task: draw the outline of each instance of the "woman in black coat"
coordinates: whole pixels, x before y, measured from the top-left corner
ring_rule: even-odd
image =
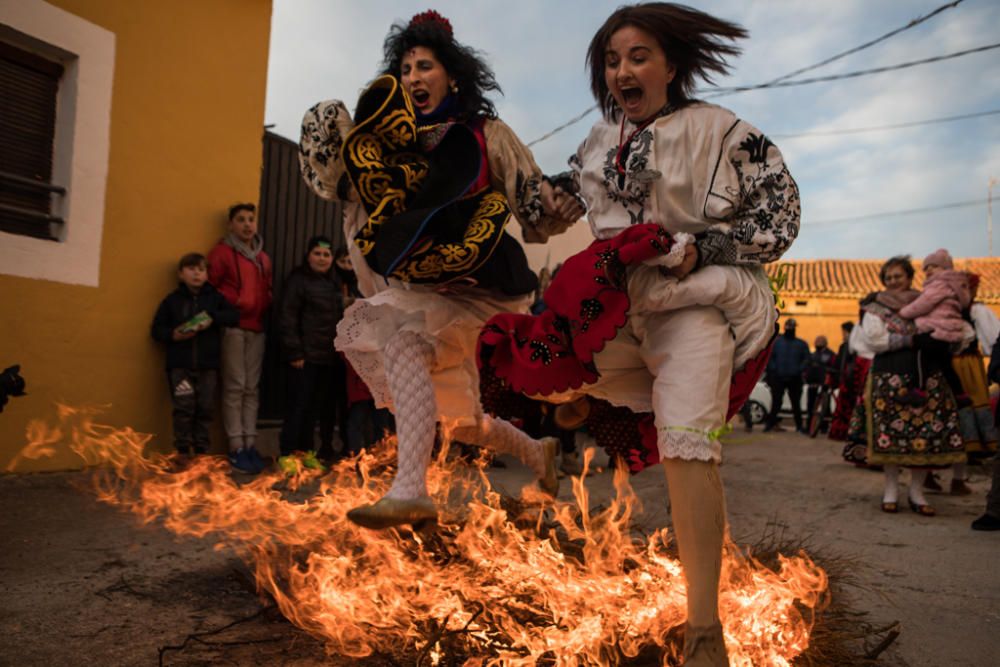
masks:
[[[320,448],[326,455],[332,455],[332,441],[336,416],[337,394],[343,392],[342,382],[336,382],[341,362],[333,346],[337,324],[342,316],[344,299],[339,277],[333,269],[333,253],[330,240],[322,235],[309,240],[305,261],[291,272],[286,281],[278,318],[278,329],[284,354],[289,366],[288,400],[280,441],[282,456],[297,452],[314,453],[313,431],[318,418],[320,426]],[[306,457],[307,465],[318,466],[314,455]]]

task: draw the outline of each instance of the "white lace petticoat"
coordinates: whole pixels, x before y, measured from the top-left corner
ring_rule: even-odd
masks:
[[[389,340],[400,331],[413,331],[434,348],[434,359],[431,374],[439,418],[446,420],[454,426],[470,426],[477,423],[481,415],[479,384],[475,355],[478,336],[487,319],[500,312],[524,312],[531,297],[502,299],[482,290],[470,290],[442,293],[429,288],[391,287],[368,298],[357,301],[347,310],[337,328],[336,348],[344,353],[350,363],[369,388],[377,406],[392,408],[392,399],[386,378],[383,360],[385,347]]]

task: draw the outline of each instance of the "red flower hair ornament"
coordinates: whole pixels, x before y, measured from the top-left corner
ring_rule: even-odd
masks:
[[[453,37],[453,30],[450,21],[434,10],[427,10],[427,11],[414,15],[409,24],[410,27],[422,24],[430,23],[437,24],[449,37]]]

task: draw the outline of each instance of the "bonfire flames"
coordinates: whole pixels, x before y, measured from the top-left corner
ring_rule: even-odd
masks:
[[[685,621],[685,586],[679,561],[669,553],[667,529],[643,537],[630,527],[639,503],[623,470],[615,473],[616,496],[603,507],[593,509],[581,478],[573,478],[573,502],[545,501],[528,487],[519,502],[492,491],[481,467],[450,459],[443,447],[429,475],[430,492],[444,513],[436,529],[371,531],[356,527],[344,518],[348,508],[378,499],[387,489],[396,452],[391,442],[339,464],[326,475],[311,470],[289,480],[274,473],[237,485],[222,459],[204,456],[182,470],[168,457],[143,454],[151,436],[94,422],[95,410],[58,406],[59,424],[53,428],[35,420],[28,428],[29,443],[17,459],[51,455],[56,447],[68,446],[95,470],[95,488],[100,500],[126,508],[147,524],[159,520],[176,535],[211,536],[238,553],[255,573],[258,586],[272,596],[287,619],[325,642],[329,652],[349,657],[394,656],[405,664],[520,665],[619,665],[639,656],[668,665],[677,665],[676,630]],[[732,666],[787,665],[807,648],[814,614],[827,598],[827,575],[804,554],[781,558],[776,572],[729,544],[724,560],[721,611]]]

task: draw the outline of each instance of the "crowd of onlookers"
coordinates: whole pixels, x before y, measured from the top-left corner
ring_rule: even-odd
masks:
[[[172,400],[174,446],[183,457],[205,453],[209,449],[211,423],[218,389],[221,385],[221,411],[231,467],[240,473],[257,474],[269,465],[256,448],[259,387],[265,352],[266,317],[270,319],[272,334],[279,338],[287,389],[277,465],[289,474],[303,467],[321,469],[324,465],[359,452],[395,429],[391,412],[377,407],[366,385],[333,343],[344,309],[361,296],[347,250],[334,248],[330,239],[321,235],[309,239],[303,260],[286,275],[280,295],[273,295],[273,263],[262,248],[253,204],[236,204],[228,210],[227,234],[207,254],[187,253],[178,262],[179,286],[162,301],[152,323],[152,337],[166,344],[167,378]],[[562,428],[555,423],[553,410],[543,410],[540,419],[522,426],[536,436],[555,435],[563,442],[561,470],[569,475],[582,472],[577,443],[586,433]],[[545,309],[541,296],[550,278],[548,269],[542,269],[533,312]]]
[[[377,409],[367,388],[332,343],[343,311],[359,294],[349,258],[345,251],[335,252],[330,239],[319,235],[309,240],[304,260],[290,272],[274,307],[272,261],[262,249],[254,204],[236,204],[229,209],[227,234],[207,254],[189,253],[180,258],[178,268],[179,286],[162,301],[152,322],[152,337],[166,344],[167,375],[173,406],[174,447],[185,456],[207,452],[217,387],[221,386],[221,410],[231,466],[239,472],[257,474],[268,465],[257,449],[257,423],[260,379],[265,351],[266,318],[270,312],[286,369],[287,399],[281,435],[279,465],[291,473],[300,466],[322,468],[322,458],[328,461],[360,451],[394,428],[388,410]],[[340,447],[335,450],[334,433],[339,433]]]
[[[995,455],[1000,435],[988,388],[991,382],[1000,382],[1000,321],[988,307],[976,300],[979,276],[955,270],[949,253],[941,249],[923,260],[923,291],[911,288],[916,271],[907,257],[893,257],[880,268],[881,289],[860,301],[859,321],[842,323],[839,351],[832,351],[825,336],[816,337],[813,349],[796,335],[798,323],[789,317],[775,341],[764,378],[772,393],[764,431],[781,430],[781,410],[787,394],[796,430],[814,435],[820,426],[832,439],[845,441],[843,457],[855,465],[880,468],[886,475],[881,510],[895,514],[903,503],[923,517],[936,514],[925,495],[926,490],[968,495],[967,466]],[[234,470],[258,474],[267,465],[256,448],[259,386],[264,354],[265,317],[270,309],[286,367],[287,399],[281,433],[279,466],[291,474],[301,466],[317,468],[369,446],[393,429],[392,415],[385,408],[377,409],[368,388],[332,344],[344,309],[360,296],[348,254],[321,235],[309,240],[303,261],[290,272],[274,309],[272,262],[262,249],[253,204],[238,204],[229,209],[227,233],[206,256],[189,252],[178,261],[179,286],[162,301],[153,321],[152,336],[167,345],[166,366],[173,407],[174,443],[180,453],[190,455],[206,452],[217,387],[221,386],[222,421]],[[586,429],[557,422],[555,410],[542,410],[539,419],[521,426],[536,437],[555,435],[563,442],[562,472],[579,475],[581,440],[587,441]],[[1000,530],[1000,488],[995,473],[987,513],[972,525],[975,529]],[[541,270],[533,314],[546,309],[541,294],[556,271]],[[910,470],[905,504],[899,498],[900,468]],[[937,471],[951,470],[947,489],[942,487]],[[742,413],[748,431],[753,428],[748,405]],[[984,351],[992,354],[989,369],[984,365]]]
[[[843,457],[853,464],[880,470],[885,474],[881,510],[896,514],[902,505],[925,517],[937,514],[924,492],[945,492],[959,496],[973,493],[967,482],[968,464],[996,463],[998,420],[988,386],[1000,381],[1000,321],[987,306],[976,300],[979,276],[956,270],[950,254],[941,248],[923,260],[923,291],[911,288],[916,272],[908,257],[893,257],[882,266],[879,275],[884,288],[861,299],[858,323],[846,322],[841,327],[843,342],[835,354],[823,335],[816,338],[813,351],[797,336],[795,319],[786,320],[783,334],[776,339],[765,378],[773,396],[764,431],[780,430],[780,411],[787,393],[796,430],[813,435],[822,427],[833,440],[845,441]],[[971,525],[976,530],[1000,530],[1000,466],[995,466],[986,513]],[[910,470],[905,500],[900,499],[900,470]],[[803,386],[808,387],[805,414],[813,428],[808,430],[801,404]],[[752,428],[749,412],[743,411],[747,429]],[[984,352],[991,356],[988,370],[984,362]],[[836,404],[828,403],[835,387]],[[941,471],[948,486],[942,486]]]

